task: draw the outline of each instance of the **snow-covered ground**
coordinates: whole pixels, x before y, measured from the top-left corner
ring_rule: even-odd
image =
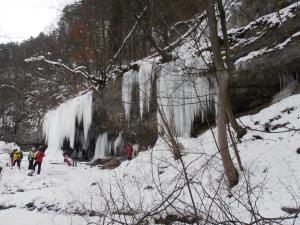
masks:
[[[87,224],[91,222],[103,221],[103,215],[107,216],[104,224],[112,220],[119,220],[129,224],[137,221],[146,215],[149,211],[162,216],[169,214],[186,214],[190,215],[194,214],[191,198],[182,171],[182,166],[180,162],[174,160],[166,144],[159,138],[155,147],[147,152],[142,152],[131,161],[125,161],[118,168],[111,170],[102,170],[96,167],[90,167],[82,163],[77,167],[70,167],[60,164],[52,164],[45,162],[42,166],[41,175],[28,176],[26,154],[23,160],[21,169],[5,167],[9,159],[8,149],[4,143],[0,141],[0,164],[4,166],[0,182],[0,224],[20,225]],[[250,129],[238,145],[242,161],[244,172],[239,171],[239,184],[231,190],[227,189],[221,162],[211,131],[206,132],[197,138],[177,138],[183,147],[184,161],[190,179],[191,191],[199,215],[205,220],[216,223],[223,224],[227,221],[236,221],[230,224],[237,224],[242,221],[248,224],[262,218],[277,218],[278,224],[300,224],[300,219],[283,221],[276,217],[292,216],[281,210],[282,207],[299,208],[300,202],[300,154],[296,153],[300,145],[300,95],[294,95],[263,110],[257,114],[240,118],[241,122]],[[256,215],[251,215],[249,211],[254,211]]]

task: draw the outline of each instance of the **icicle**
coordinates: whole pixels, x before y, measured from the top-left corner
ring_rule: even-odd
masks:
[[[104,133],[99,135],[97,139],[95,149],[95,153],[92,161],[94,161],[98,159],[102,159],[106,157],[106,154],[109,148],[108,136],[107,132]]]
[[[83,122],[83,127],[84,137],[86,141],[88,133],[92,120],[92,91],[85,94],[72,99],[60,105],[57,109],[50,111],[45,115],[43,125],[43,132],[45,136],[49,149],[55,149],[52,151],[60,150],[62,146],[65,139],[69,140],[71,148],[74,148],[75,135],[76,127],[76,121],[79,123]]]
[[[139,152],[139,144],[133,144],[132,148],[133,146],[133,156],[136,156]]]
[[[125,112],[125,116],[128,121],[129,121],[130,115],[131,106],[132,98],[132,90],[134,82],[136,82],[137,73],[134,71],[128,71],[123,75],[122,86],[122,101],[124,106]]]
[[[149,102],[151,93],[151,84],[152,76],[151,78],[153,67],[152,63],[144,63],[140,65],[137,81],[139,85],[140,90],[139,91],[139,98],[140,104],[139,102],[140,110],[140,115],[142,119],[144,112],[144,109],[147,113],[149,109]]]
[[[166,65],[161,71],[157,87],[158,99],[158,103],[172,129],[175,131],[175,135],[182,136],[189,136],[192,128],[193,122],[196,117],[201,115],[204,116],[208,108],[210,107],[206,99],[212,97],[208,96],[211,94],[208,80],[204,77],[185,77],[182,71],[182,65],[177,65],[174,63],[169,63],[167,67]],[[158,112],[158,122],[160,130],[163,129],[162,119]],[[196,71],[190,71],[191,73]]]
[[[122,148],[124,144],[123,133],[123,131],[121,131],[118,136],[114,143],[114,154],[117,154],[118,152],[118,148]]]
[[[299,80],[299,76],[298,72],[282,72],[278,74],[279,79],[280,91],[282,91],[291,85],[295,82]]]
[[[132,99],[132,88],[134,83],[137,83],[139,86],[139,99],[140,115],[142,119],[144,112],[145,109],[147,113],[149,109],[149,103],[151,88],[151,83],[152,67],[152,63],[146,62],[141,62],[139,67],[139,71],[138,72],[134,71],[130,71],[126,73],[123,75],[122,90],[122,99],[125,111],[125,115],[127,120],[128,120],[129,122]]]

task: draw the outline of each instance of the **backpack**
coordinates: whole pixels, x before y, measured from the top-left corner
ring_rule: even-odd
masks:
[[[29,151],[28,158],[28,160],[33,160],[34,159],[34,155],[33,151]]]
[[[13,160],[16,161],[20,159],[21,159],[21,152],[16,151],[13,155]]]

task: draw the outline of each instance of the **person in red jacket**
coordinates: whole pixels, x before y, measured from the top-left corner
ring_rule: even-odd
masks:
[[[123,153],[124,151],[127,155],[128,160],[131,160],[132,159],[133,149],[132,145],[130,143],[126,144],[123,148]]]
[[[45,155],[44,153],[46,149],[45,147],[41,146],[37,152],[36,153],[34,159],[35,157],[35,162],[33,166],[33,169],[35,172],[35,168],[38,164],[38,169],[37,174],[40,174],[41,170],[41,166],[43,159]]]

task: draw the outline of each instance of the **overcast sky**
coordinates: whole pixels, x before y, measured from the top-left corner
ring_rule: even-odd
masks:
[[[75,2],[78,0],[0,0],[0,43],[3,43],[11,41],[21,41],[30,37],[31,36],[37,36],[41,32],[46,32],[55,26],[58,20],[60,13],[64,6],[73,2]]]

